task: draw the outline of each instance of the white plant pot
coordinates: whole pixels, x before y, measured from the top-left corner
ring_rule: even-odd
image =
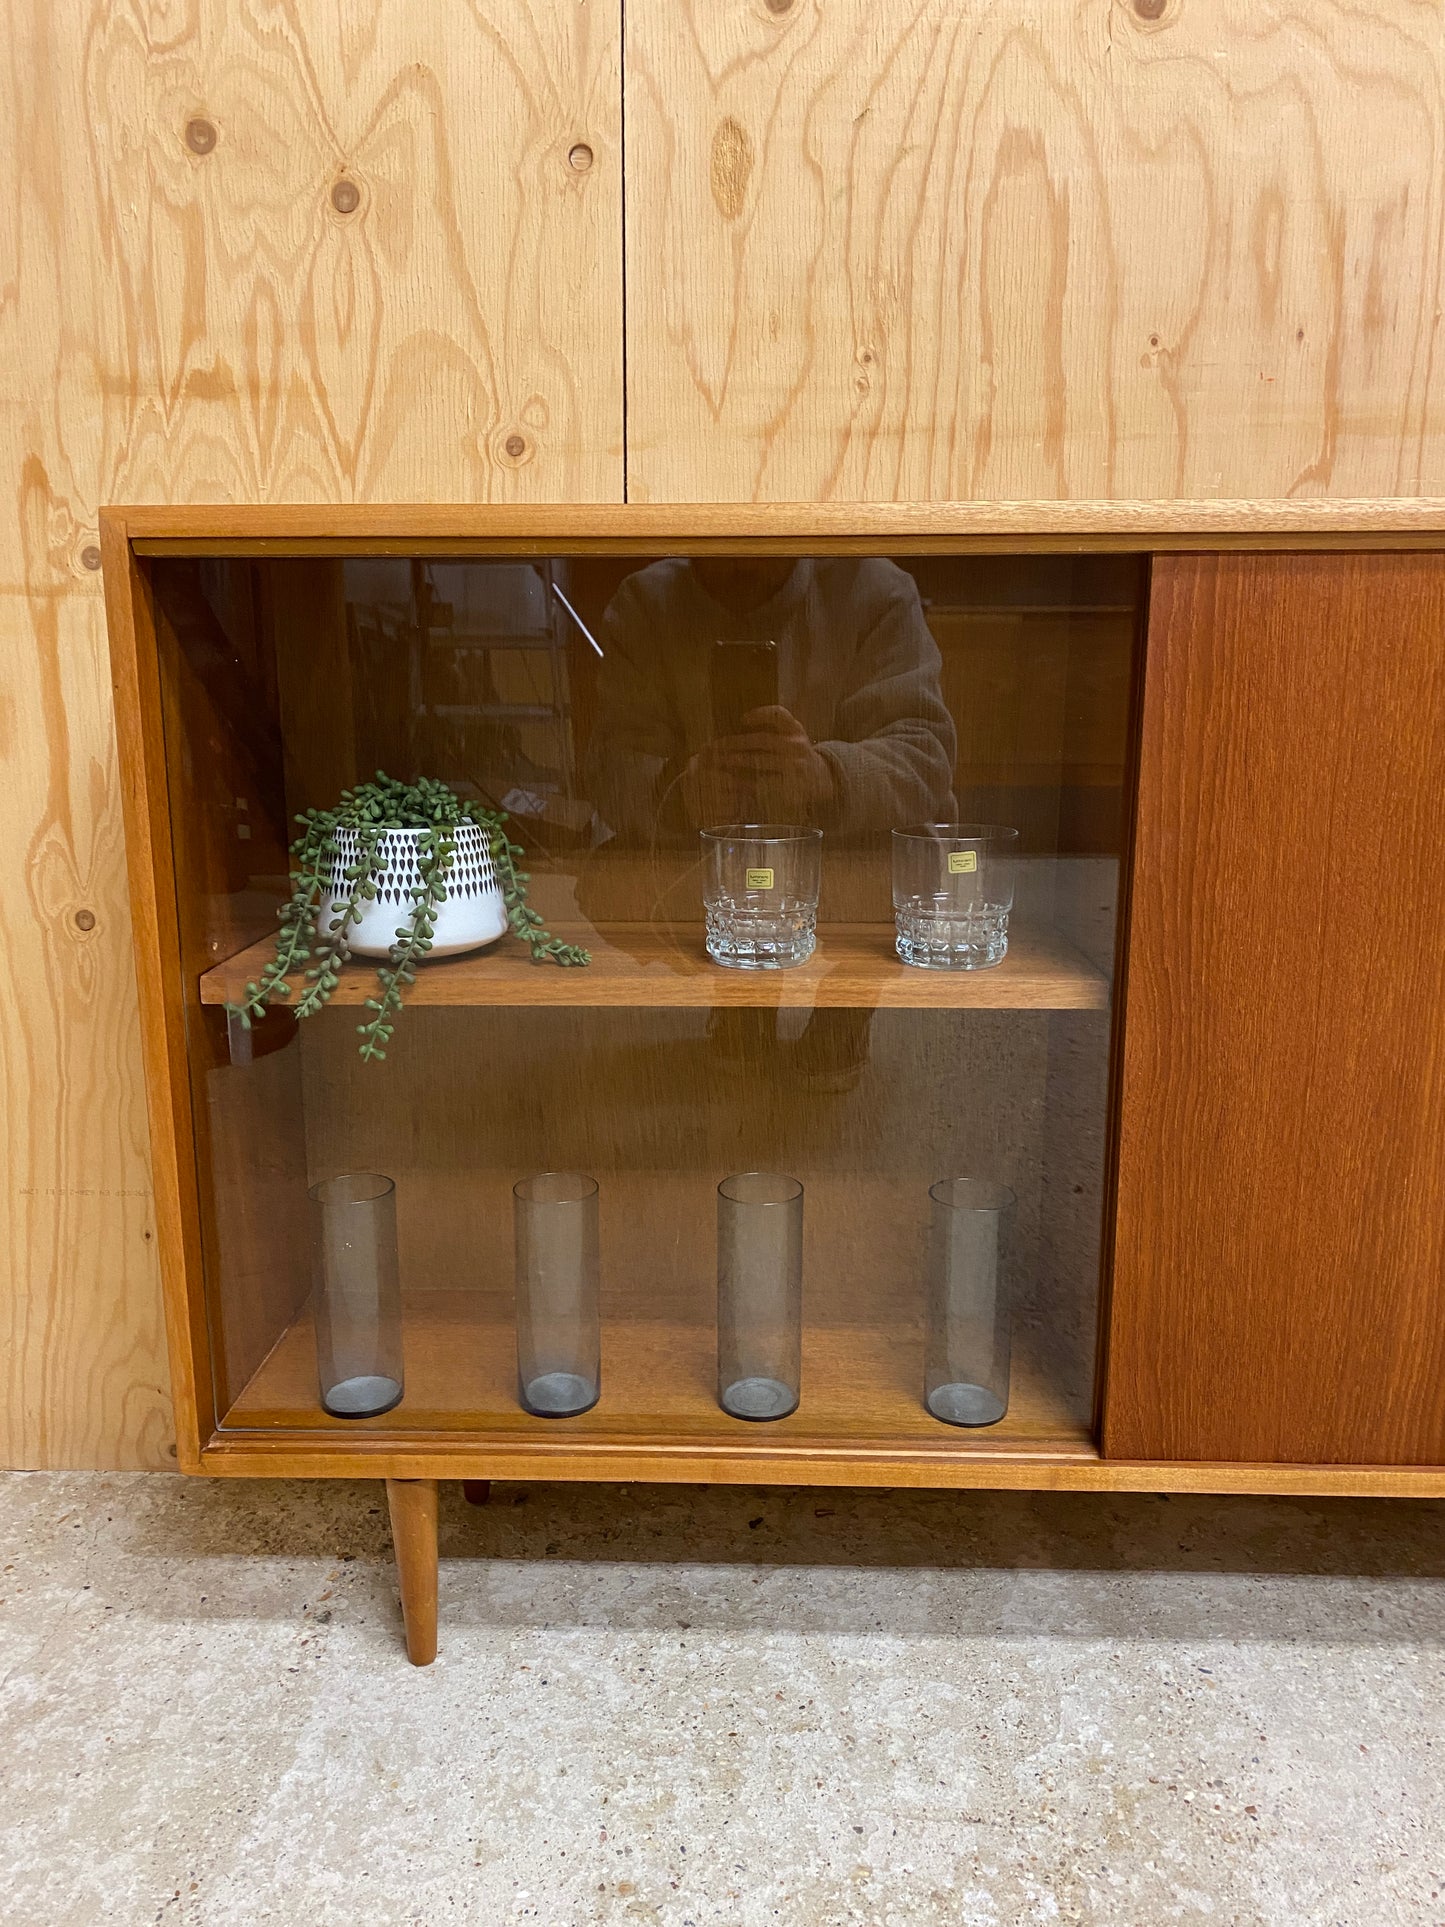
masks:
[[[446,898],[437,908],[434,939],[427,960],[457,955],[496,941],[509,928],[504,897],[494,869],[486,830],[476,823],[456,825],[454,855],[444,882]],[[400,829],[382,832],[378,852],[387,866],[377,881],[377,896],[364,904],[360,921],[351,926],[347,937],[352,954],[384,959],[397,939],[397,931],[409,923],[414,892],[420,882],[417,853],[422,830]],[[355,831],[339,828],[335,831],[336,857],[320,901],[317,929],[325,933],[350,897],[343,872],[359,858],[359,841]]]

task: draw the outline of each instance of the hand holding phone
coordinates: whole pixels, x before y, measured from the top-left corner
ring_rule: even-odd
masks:
[[[699,825],[732,820],[786,819],[810,823],[830,812],[835,804],[833,767],[812,743],[803,724],[779,703],[778,652],[773,641],[715,641],[710,660],[712,738],[692,756],[682,779],[682,803],[690,820]]]
[[[775,641],[717,641],[713,644],[710,671],[710,686],[712,730],[714,740],[746,734],[745,718],[754,711],[778,705],[778,653]]]

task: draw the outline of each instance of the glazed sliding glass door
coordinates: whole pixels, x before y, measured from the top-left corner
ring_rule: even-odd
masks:
[[[1129,821],[1131,690],[1146,568],[1138,556],[895,557],[857,554],[412,556],[155,561],[173,842],[194,978],[189,1037],[216,1424],[227,1434],[444,1435],[561,1456],[578,1448],[733,1454],[912,1454],[931,1464],[983,1452],[1092,1457],[1116,932]],[[447,895],[493,889],[515,917],[522,889],[546,939],[484,933],[416,963],[391,1007],[384,955],[338,958],[334,983],[311,978],[327,918],[284,984],[267,987],[299,814],[336,809],[383,770],[377,817],[354,816],[324,885],[331,920],[369,877],[401,926],[415,867],[431,830],[392,823],[401,797],[443,798],[448,853],[503,812],[522,878],[457,868]],[[350,1418],[320,1396],[308,1190],[345,1177],[394,1185],[405,1389],[388,1411]],[[517,1205],[549,1172],[595,1202],[601,1385],[550,1412],[524,1386],[549,1374],[519,1364]],[[749,1323],[796,1301],[797,1339],[753,1345]],[[773,1265],[777,1289],[747,1291]]]

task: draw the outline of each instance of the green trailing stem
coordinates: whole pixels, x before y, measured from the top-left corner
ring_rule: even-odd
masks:
[[[516,867],[524,852],[506,836],[506,815],[464,800],[440,780],[421,778],[409,785],[378,772],[375,780],[343,792],[335,809],[306,811],[296,818],[303,832],[290,849],[296,861],[290,897],[281,910],[275,955],[227,1013],[247,1028],[264,1016],[271,999],[291,997],[291,979],[304,970],[302,987],[293,1007],[298,1019],[314,1015],[328,1003],[350,954],[349,934],[384,880],[383,835],[390,830],[420,829],[417,853],[419,880],[386,962],[378,968],[379,994],[366,1000],[367,1018],[357,1026],[363,1061],[384,1059],[405,992],[430,949],[456,848],[456,828],[473,822],[485,831],[513,934],[529,946],[534,962],[576,967],[590,963],[590,952],[552,937],[526,899],[527,874]],[[320,906],[339,856],[338,830],[355,834],[356,854],[342,872],[349,894],[325,930],[318,930]]]

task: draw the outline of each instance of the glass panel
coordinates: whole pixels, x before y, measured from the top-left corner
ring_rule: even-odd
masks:
[[[937,1450],[1090,1449],[1112,995],[1133,670],[1144,567],[1141,557],[658,559],[558,556],[544,560],[159,561],[154,563],[218,1412],[225,1428],[434,1429],[476,1436],[902,1445]],[[447,785],[450,810],[482,821],[444,830],[451,888],[431,912],[434,948],[387,1011],[375,955],[342,963],[330,1000],[297,1022],[314,956],[285,973],[290,993],[247,1027],[233,1012],[274,954],[298,813],[329,809],[375,774]],[[361,1172],[394,1182],[405,1392],[391,1412],[349,1422],[321,1405],[308,1254],[308,1187]],[[802,1395],[789,1417],[742,1423],[718,1406],[718,1185],[751,1172],[798,1184],[802,1201]],[[586,1413],[556,1420],[519,1400],[512,1187],[547,1172],[596,1180],[602,1394]],[[1012,1350],[1002,1416],[990,1424],[941,1422],[924,1403],[933,1188],[958,1179],[1013,1194],[984,1282],[997,1332],[977,1382],[992,1384]],[[349,903],[346,865],[372,880],[346,929],[358,948],[392,941],[436,846],[400,818],[347,829],[334,872],[317,859],[324,924]],[[505,858],[484,827],[501,810],[546,936],[591,952],[587,966],[540,961],[505,926]]]

